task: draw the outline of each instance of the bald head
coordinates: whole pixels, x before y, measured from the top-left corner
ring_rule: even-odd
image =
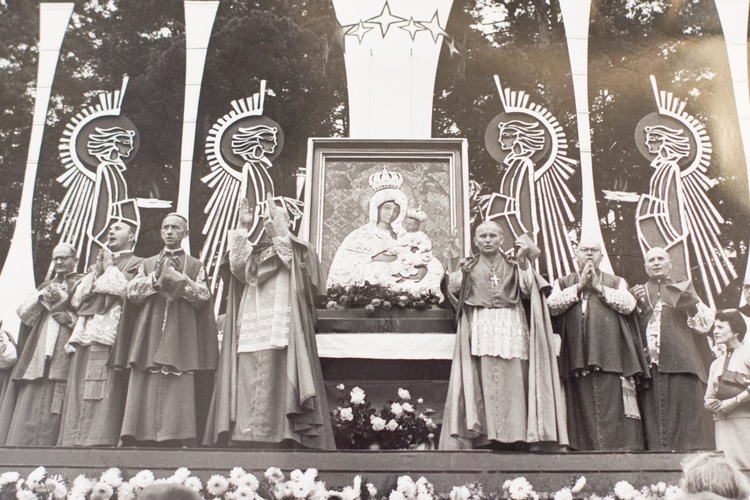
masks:
[[[663,279],[668,277],[672,267],[671,260],[666,250],[660,247],[655,247],[646,252],[644,267],[650,279]]]

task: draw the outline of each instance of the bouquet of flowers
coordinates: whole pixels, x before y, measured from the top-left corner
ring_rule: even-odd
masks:
[[[338,400],[339,406],[332,411],[332,424],[338,449],[365,449],[369,448],[390,449],[407,449],[419,445],[433,442],[437,426],[431,417],[435,410],[427,409],[421,413],[416,406],[424,401],[420,397],[415,404],[411,403],[411,395],[407,389],[398,388],[399,401],[389,401],[379,410],[374,409],[366,399],[366,393],[359,387],[352,388],[347,398],[344,384],[339,384],[338,389],[342,393]]]
[[[331,412],[332,423],[337,449],[368,449],[374,442],[375,432],[371,423],[376,411],[365,398],[366,394],[360,387],[354,387],[347,397],[344,384],[338,384],[337,389],[342,393],[337,399],[339,406]]]

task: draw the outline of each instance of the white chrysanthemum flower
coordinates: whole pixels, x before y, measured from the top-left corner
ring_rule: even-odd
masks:
[[[434,498],[435,497],[431,494],[427,492],[418,492],[417,497],[416,495],[416,500],[433,500]]]
[[[685,495],[684,491],[678,486],[674,485],[670,485],[665,488],[664,496],[665,500],[675,500],[681,498]]]
[[[290,480],[297,482],[302,480],[304,478],[304,474],[300,469],[296,469],[290,472]]]
[[[358,387],[354,387],[350,393],[350,402],[355,405],[364,404],[366,395],[365,391]]]
[[[399,491],[392,491],[389,496],[389,500],[406,500],[406,497]]]
[[[558,491],[554,494],[554,500],[573,500],[573,496],[571,491],[570,489],[566,487]]]
[[[313,484],[309,496],[309,500],[327,500],[331,493],[327,490],[324,482],[318,481]]]
[[[342,500],[356,500],[360,498],[359,491],[354,489],[352,486],[345,486],[342,490],[338,495]]]
[[[401,406],[404,411],[408,413],[414,413],[415,411],[415,409],[410,403],[406,402],[401,404]]]
[[[377,495],[377,489],[374,485],[373,483],[367,483],[366,486],[368,493],[371,497],[376,497]]]
[[[104,482],[115,488],[119,487],[123,482],[121,472],[119,468],[114,467],[108,469],[101,474],[99,481]]]
[[[341,391],[345,390],[345,385],[343,383],[339,383],[336,387],[338,391],[339,390]]]
[[[131,483],[127,482],[123,482],[117,489],[118,500],[135,500],[136,496],[135,489]]]
[[[303,499],[307,497],[310,492],[310,485],[303,481],[295,481],[292,485],[292,494],[295,498],[299,499]]]
[[[206,484],[206,489],[211,495],[215,496],[219,496],[225,493],[229,486],[227,479],[221,475],[215,474],[210,477]]]
[[[464,485],[465,486],[454,486],[449,494],[450,500],[469,500],[471,496],[471,493],[468,487]]]
[[[203,489],[203,485],[200,479],[194,476],[190,476],[185,480],[184,484],[189,488],[195,491],[199,492]]]
[[[409,391],[405,389],[399,387],[398,392],[398,396],[403,400],[407,401],[411,399],[411,396]]]
[[[46,487],[46,491],[50,494],[50,498],[64,500],[68,494],[68,490],[65,484],[62,476],[54,476],[52,477],[48,477],[45,483]]]
[[[80,493],[74,492],[71,490],[66,500],[87,500],[86,494],[82,494]]]
[[[182,484],[184,484],[185,480],[191,475],[191,471],[187,468],[185,467],[181,467],[177,469],[176,470],[172,477],[178,482]]]
[[[524,500],[533,497],[534,493],[532,485],[523,477],[519,477],[511,480],[508,490],[509,495],[512,500]]]
[[[571,493],[573,494],[577,494],[581,492],[585,486],[587,481],[585,477],[586,476],[581,476],[576,482],[572,488],[571,489]]]
[[[33,470],[27,477],[27,482],[33,482],[38,483],[44,480],[47,473],[46,468],[41,466]]]
[[[279,468],[275,467],[270,467],[265,471],[264,475],[267,480],[273,484],[280,482],[284,480],[284,474]]]
[[[114,493],[114,491],[111,485],[102,481],[98,481],[93,487],[90,496],[90,500],[109,500]]]
[[[418,404],[423,404],[424,402],[423,398],[418,398],[417,401]]]
[[[637,495],[637,490],[628,482],[623,480],[615,484],[614,488],[614,492],[616,497],[622,500],[631,500]]]
[[[74,480],[72,484],[68,494],[68,498],[86,498],[93,485],[93,481],[81,474]]]
[[[238,488],[242,487],[243,488],[249,489],[253,492],[257,491],[260,485],[259,481],[256,476],[250,473],[246,473],[238,479],[237,478],[236,484]]]
[[[6,484],[14,483],[20,480],[20,475],[19,473],[15,471],[9,471],[4,473],[0,474],[0,487]]]
[[[397,491],[403,494],[404,497],[411,499],[416,497],[417,493],[417,486],[412,479],[408,476],[400,476],[397,481]]]
[[[256,495],[255,491],[245,486],[241,486],[243,487],[238,487],[234,494],[235,500],[254,500]]]
[[[236,485],[238,480],[243,476],[247,473],[246,472],[243,468],[239,467],[234,467],[230,472],[229,478],[229,482]]]
[[[150,470],[146,469],[138,472],[135,476],[130,479],[130,483],[135,487],[141,489],[145,488],[151,485],[154,481],[154,475]]]
[[[38,496],[33,492],[29,490],[23,489],[25,490],[21,490],[17,491],[16,495],[16,499],[19,500],[38,500]]]
[[[317,479],[318,475],[318,470],[314,468],[309,468],[304,472],[304,476],[306,480],[313,482]]]
[[[399,426],[398,422],[397,422],[393,419],[392,419],[386,424],[385,428],[390,431],[395,431]]]
[[[282,496],[285,497],[293,496],[293,485],[298,483],[296,483],[292,481],[287,481],[282,484]]]

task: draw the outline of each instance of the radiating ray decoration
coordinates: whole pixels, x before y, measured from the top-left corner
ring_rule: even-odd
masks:
[[[711,142],[703,123],[686,111],[687,103],[670,92],[658,89],[656,78],[652,75],[651,80],[658,111],[643,118],[636,127],[636,139],[640,152],[649,160],[654,171],[651,178],[649,194],[641,196],[636,213],[637,233],[643,253],[654,247],[664,247],[672,258],[674,279],[692,279],[691,267],[697,268],[710,306],[714,306],[714,299],[737,274],[719,238],[724,220],[707,193],[717,182],[707,176],[711,161]]]
[[[34,111],[25,172],[18,215],[9,251],[0,278],[0,317],[4,322],[4,328],[15,334],[20,323],[15,311],[20,299],[26,296],[36,288],[34,273],[32,240],[32,215],[34,192],[40,153],[53,82],[62,44],[74,7],[74,3],[40,3],[40,27],[39,52]]]
[[[588,84],[588,49],[591,0],[560,0],[560,7],[565,29],[573,83],[577,119],[581,174],[582,180],[581,239],[592,239],[600,243],[603,257],[600,267],[603,271],[612,272],[612,266],[600,230],[593,171],[593,165],[591,145],[591,129],[589,113]]]
[[[355,2],[348,0],[332,0],[343,37],[347,78],[349,119],[349,136],[353,138],[372,139],[423,139],[431,137],[434,84],[442,41],[451,38],[445,30],[453,0],[437,0],[433,2],[415,2],[411,0],[392,0],[368,2]]]
[[[137,131],[131,121],[120,115],[121,107],[128,81],[127,75],[123,80],[121,90],[99,94],[99,103],[82,109],[66,126],[59,144],[59,155],[66,171],[56,179],[66,190],[66,194],[58,208],[59,220],[56,231],[60,236],[60,241],[74,245],[83,265],[81,269],[87,269],[94,263],[100,249],[106,246],[106,233],[113,216],[120,213],[120,206],[125,202],[132,203],[136,200],[128,200],[127,185],[123,173],[126,169],[125,161],[133,157],[137,149]],[[137,227],[141,227],[137,206],[133,204]]]
[[[275,121],[263,115],[264,102],[266,93],[266,81],[261,79],[259,92],[251,96],[231,103],[233,109],[218,120],[210,129],[206,142],[206,152],[211,172],[201,179],[213,192],[204,210],[207,216],[202,232],[206,237],[199,257],[207,268],[213,289],[218,290],[220,285],[218,277],[220,260],[226,251],[227,231],[237,227],[241,200],[245,198],[255,217],[248,236],[251,243],[256,244],[264,233],[263,221],[267,208],[267,196],[271,194],[275,203],[286,208],[293,223],[297,223],[302,215],[302,202],[296,199],[275,196],[273,182],[267,170],[273,166],[272,162],[282,150],[284,141],[283,131]]]
[[[189,215],[194,149],[196,133],[198,108],[205,64],[210,37],[220,1],[186,0],[184,4],[185,16],[186,70],[185,79],[185,91],[180,162],[180,172],[177,203],[177,212],[185,216]],[[189,238],[185,238],[182,244],[186,252],[190,252]]]
[[[717,10],[724,35],[734,92],[735,102],[739,119],[739,124],[745,158],[745,165],[750,188],[750,92],[748,88],[748,21],[750,6],[750,0],[715,0]],[[746,280],[750,275],[750,258],[745,273]],[[741,304],[745,303],[744,294],[741,294]]]
[[[567,139],[564,131],[553,114],[542,105],[532,102],[530,96],[525,92],[502,87],[499,77],[495,75],[495,81],[504,111],[489,122],[485,136],[486,145],[490,155],[501,163],[505,168],[499,191],[482,197],[480,201],[485,219],[497,221],[508,236],[503,244],[509,251],[515,240],[523,234],[529,234],[542,250],[543,270],[538,260],[535,265],[551,280],[559,278],[575,270],[574,250],[568,232],[568,225],[576,221],[571,206],[577,200],[566,183],[575,172],[578,162],[567,156]]]

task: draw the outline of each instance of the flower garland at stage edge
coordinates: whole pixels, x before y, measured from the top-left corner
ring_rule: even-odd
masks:
[[[418,405],[424,403],[420,397],[415,403],[411,403],[411,396],[409,390],[398,388],[399,401],[389,401],[379,410],[374,409],[366,398],[366,392],[358,387],[354,387],[347,396],[344,384],[338,384],[337,389],[341,394],[337,399],[339,406],[331,412],[332,423],[337,449],[408,449],[421,445],[434,448],[435,429],[438,427],[431,417],[435,410],[429,409],[422,412],[418,412]]]
[[[280,469],[273,467],[267,469],[262,480],[238,467],[232,468],[228,478],[215,473],[204,483],[185,468],[177,469],[171,477],[156,479],[150,470],[142,470],[129,480],[124,479],[119,468],[109,468],[98,479],[79,475],[71,483],[61,475],[50,475],[44,467],[38,467],[24,479],[18,472],[7,472],[0,474],[0,499],[35,500],[58,499],[81,500],[136,500],[141,491],[155,484],[179,484],[196,491],[203,499],[220,500],[401,500],[536,500],[543,499],[566,500],[582,499],[591,500],[677,500],[685,495],[680,488],[661,483],[637,489],[625,480],[616,484],[612,493],[603,497],[594,494],[588,495],[582,494],[586,484],[586,477],[572,478],[569,484],[555,492],[536,492],[531,484],[523,477],[505,481],[500,492],[485,493],[480,483],[471,483],[453,487],[450,492],[436,492],[434,486],[423,476],[415,481],[409,476],[399,476],[394,490],[380,494],[375,487],[358,476],[353,479],[352,484],[339,490],[328,490],[315,469],[291,471],[288,481]]]
[[[329,309],[363,308],[367,314],[372,314],[378,309],[389,310],[393,308],[423,310],[429,309],[440,303],[440,298],[430,290],[423,291],[418,295],[402,291],[395,291],[390,288],[380,285],[375,285],[365,282],[365,284],[346,287],[339,285],[329,287],[326,295],[319,298],[317,307]]]

